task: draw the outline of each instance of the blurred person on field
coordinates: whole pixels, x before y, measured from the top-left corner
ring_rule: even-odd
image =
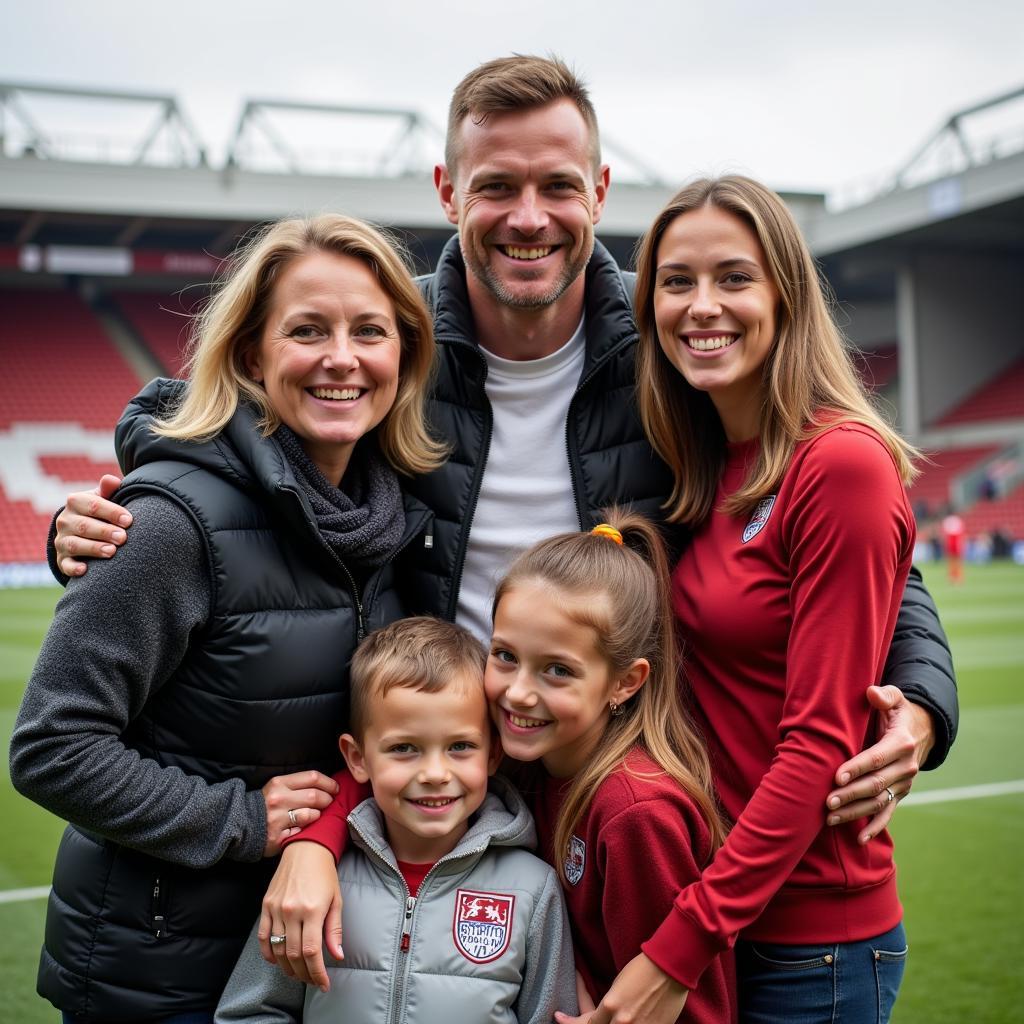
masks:
[[[958,585],[963,582],[963,563],[965,544],[965,526],[961,517],[952,511],[942,519],[941,526],[944,541],[947,564],[947,574],[951,583]]]

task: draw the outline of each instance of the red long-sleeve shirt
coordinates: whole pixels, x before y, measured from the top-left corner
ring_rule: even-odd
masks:
[[[774,498],[761,503],[754,515],[728,515],[716,510],[695,535],[673,574],[673,600],[684,638],[685,660],[697,718],[707,737],[720,800],[736,825],[700,879],[680,892],[672,911],[643,949],[661,968],[688,987],[693,987],[707,964],[738,937],[796,944],[860,940],[890,929],[901,919],[890,840],[886,834],[861,847],[857,842],[858,823],[832,828],[823,826],[823,808],[837,765],[863,748],[871,716],[864,689],[879,682],[911,560],[915,526],[893,458],[872,429],[845,423],[799,445]],[[715,505],[738,488],[758,448],[755,441],[732,446]]]
[[[633,750],[626,762],[602,783],[574,831],[563,888],[573,934],[576,965],[595,1001],[600,1001],[622,968],[635,956],[670,909],[679,890],[697,878],[712,849],[709,829],[695,804],[642,750]],[[697,989],[689,994],[680,1022],[688,1024],[727,1024],[736,1017],[734,972],[731,952],[725,952],[705,969]],[[524,792],[536,820],[542,857],[554,864],[554,829],[568,787],[566,781],[544,776],[537,793]]]

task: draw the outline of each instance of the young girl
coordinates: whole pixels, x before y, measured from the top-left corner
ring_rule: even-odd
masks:
[[[823,827],[820,816],[837,764],[860,750],[872,719],[864,688],[879,681],[913,555],[914,525],[904,490],[914,452],[870,406],[832,319],[814,261],[787,207],[775,193],[744,177],[728,177],[689,185],[661,212],[639,250],[635,309],[641,334],[638,391],[647,434],[676,475],[670,518],[691,528],[692,538],[673,574],[673,600],[687,652],[686,666],[695,714],[709,742],[717,793],[735,825],[701,878],[684,889],[665,923],[645,948],[664,973],[691,988],[710,957],[736,940],[741,1020],[761,1024],[789,1021],[871,1024],[888,1020],[907,954],[890,839],[884,831],[868,844],[869,827]],[[877,811],[907,791],[881,775]]]
[[[656,528],[641,516],[614,512],[590,534],[564,534],[541,542],[519,557],[496,589],[494,629],[484,683],[506,754],[520,762],[537,762],[539,769],[520,780],[537,822],[541,852],[560,872],[572,926],[577,966],[588,993],[598,1001],[666,915],[676,894],[696,878],[722,841],[724,830],[712,795],[707,754],[684,713],[680,700],[665,551]],[[714,957],[686,1005],[685,1020],[720,1024],[734,1017],[730,962]]]

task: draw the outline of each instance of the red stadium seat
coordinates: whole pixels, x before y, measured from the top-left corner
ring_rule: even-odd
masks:
[[[176,377],[182,376],[182,369],[190,324],[191,305],[200,300],[161,293],[139,292],[122,292],[111,295],[115,305],[161,365],[169,376]]]
[[[52,513],[69,490],[94,485],[100,473],[118,470],[113,452],[113,429],[128,399],[139,389],[140,380],[114,347],[88,305],[70,290],[0,290],[0,357],[4,369],[0,376],[0,514],[5,527],[0,533],[0,562],[38,562],[43,559],[46,531]]]
[[[1012,419],[1024,419],[1024,360],[1023,358],[965,399],[938,421],[937,426],[945,426]]]

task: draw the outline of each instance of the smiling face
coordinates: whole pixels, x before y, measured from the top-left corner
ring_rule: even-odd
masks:
[[[356,442],[383,421],[394,403],[398,385],[401,345],[394,305],[367,265],[356,258],[317,250],[287,263],[274,285],[265,322],[258,345],[247,354],[246,365],[251,377],[264,385],[269,401],[284,424],[295,432],[313,462],[335,486],[340,482]]]
[[[487,791],[487,781],[500,760],[501,748],[493,742],[486,701],[478,673],[469,678],[456,678],[438,692],[426,692],[399,685],[368,699],[368,719],[360,742],[348,733],[341,737],[341,749],[356,780],[371,783],[373,795],[384,816],[389,842],[396,858],[412,863],[431,863],[452,851],[467,830],[469,817],[483,804]]]
[[[758,433],[763,368],[776,338],[779,292],[770,275],[764,253],[754,231],[737,215],[710,204],[677,216],[666,229],[657,248],[653,308],[660,346],[666,357],[694,388],[710,393],[730,441],[746,440]]]
[[[600,741],[609,720],[611,701],[623,702],[637,689],[630,677],[638,663],[643,665],[642,677],[646,679],[646,662],[636,662],[623,679],[616,676],[600,648],[597,631],[572,615],[574,607],[583,605],[580,598],[560,592],[538,581],[518,582],[502,594],[495,612],[493,637],[485,674],[485,688],[506,755],[526,762],[541,759],[548,772],[557,777],[570,777],[580,770]]]
[[[607,166],[595,171],[589,130],[581,112],[570,99],[561,99],[534,109],[488,115],[480,124],[466,116],[460,128],[457,168],[435,170],[435,182],[448,219],[458,226],[462,250],[469,273],[468,285],[473,302],[525,309],[549,307],[569,291],[578,291],[574,301],[582,301],[583,273],[594,247],[594,225],[599,221],[608,184]]]

